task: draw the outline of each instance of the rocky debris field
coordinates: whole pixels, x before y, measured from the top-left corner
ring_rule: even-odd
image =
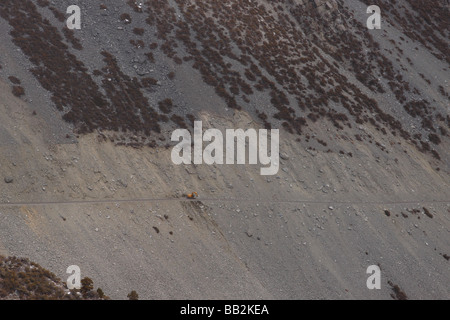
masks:
[[[376,3],[382,10],[382,30],[368,30],[366,26],[368,2],[356,0],[250,1],[80,1],[82,29],[70,31],[65,25],[68,1],[27,0],[17,1],[4,0],[0,8],[0,256],[27,257],[65,280],[67,266],[76,265],[113,299],[125,299],[133,289],[145,299],[448,299],[450,241],[449,112],[448,6],[439,1],[406,0],[401,4]],[[280,129],[279,172],[273,176],[260,176],[260,165],[176,165],[171,162],[172,130],[184,128],[193,131],[193,120],[201,120],[204,128]],[[368,290],[366,269],[377,264],[382,272],[382,290]],[[198,192],[197,200],[186,200],[186,193]],[[9,298],[30,298],[15,292]]]

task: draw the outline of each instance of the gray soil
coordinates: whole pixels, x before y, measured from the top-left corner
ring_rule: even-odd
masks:
[[[27,257],[65,279],[67,266],[75,265],[112,299],[125,299],[129,291],[136,290],[142,299],[391,299],[392,289],[388,281],[400,287],[410,299],[450,299],[450,267],[448,259],[450,252],[450,186],[449,136],[442,136],[439,147],[440,161],[420,151],[411,143],[391,134],[385,135],[370,125],[358,123],[337,132],[326,120],[309,123],[307,133],[328,141],[327,149],[314,140],[297,142],[297,136],[280,129],[280,170],[276,176],[260,176],[260,165],[173,165],[171,159],[171,148],[165,148],[173,127],[163,127],[161,135],[167,141],[155,147],[130,148],[99,139],[98,132],[76,136],[72,125],[64,122],[50,100],[51,96],[28,71],[32,64],[12,42],[7,21],[0,18],[0,223],[0,255]],[[263,128],[253,109],[268,110],[270,96],[256,92],[248,107],[240,111],[229,109],[212,88],[204,83],[199,72],[187,64],[177,65],[160,51],[155,51],[155,65],[144,62],[137,66],[162,83],[148,96],[151,106],[170,95],[182,115],[192,113],[208,128]],[[92,13],[83,17],[83,29],[77,34],[85,49],[73,53],[92,71],[102,64],[99,48],[106,48],[115,55],[123,72],[133,77],[138,75],[135,66],[143,55],[130,47],[119,26],[126,28],[117,17],[122,12],[133,12],[124,1],[107,1],[108,11],[102,14],[97,3],[79,1],[83,11]],[[396,67],[404,66],[403,76],[444,116],[449,114],[448,100],[437,89],[441,84],[448,93],[448,63],[432,54],[424,46],[409,38],[395,25],[387,23],[375,38],[382,48],[395,51],[388,39],[408,38],[408,42],[398,44],[405,52],[397,62],[396,55],[388,55]],[[419,132],[420,120],[409,117],[391,93],[375,94],[360,84],[363,92],[376,99],[384,111],[394,114],[409,131]],[[368,290],[366,269],[371,265],[380,265],[382,273],[382,290]],[[357,12],[354,18],[364,24],[366,5],[359,1],[345,0],[344,4]],[[17,98],[11,92],[10,74],[20,79],[27,95]],[[358,83],[354,75],[342,65],[340,71],[351,83]],[[374,143],[354,139],[356,134],[372,136]],[[186,200],[185,193],[198,192],[198,201]],[[169,71],[177,71],[174,82],[166,78]],[[58,8],[63,11],[69,1],[60,1]],[[421,72],[432,84],[419,77]],[[50,21],[56,25],[53,15],[48,15]],[[408,56],[413,62],[413,67],[406,62]],[[386,149],[381,151],[375,140]]]

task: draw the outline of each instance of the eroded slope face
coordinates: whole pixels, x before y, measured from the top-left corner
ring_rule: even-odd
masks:
[[[437,1],[416,1],[392,2],[389,6],[376,2],[382,10],[382,30],[367,30],[366,1],[121,1],[79,1],[82,12],[82,30],[65,29],[65,11],[72,1],[2,1],[0,5],[0,53],[1,97],[0,138],[0,185],[0,255],[27,256],[64,277],[67,266],[75,263],[113,298],[122,298],[133,289],[143,298],[388,298],[398,284],[412,298],[448,298],[448,282],[449,182],[448,49],[448,28],[444,19],[449,10]],[[173,129],[193,127],[193,120],[202,120],[205,128],[280,128],[280,170],[275,177],[262,177],[257,166],[175,166],[171,161],[170,137]],[[380,264],[383,271],[383,290],[375,292],[365,289],[367,265]],[[198,202],[188,202],[184,194],[198,191]]]

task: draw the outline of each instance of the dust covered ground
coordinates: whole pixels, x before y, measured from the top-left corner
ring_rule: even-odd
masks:
[[[395,284],[411,299],[448,299],[450,236],[448,62],[441,44],[448,46],[448,31],[438,32],[432,40],[423,37],[427,30],[410,32],[394,18],[407,10],[395,5],[385,16],[382,30],[372,30],[377,56],[371,56],[365,40],[366,3],[347,0],[323,4],[319,1],[277,1],[282,10],[264,0],[230,8],[236,14],[223,18],[224,8],[214,1],[205,1],[196,11],[178,2],[145,1],[143,13],[131,2],[109,1],[105,8],[79,0],[83,13],[83,28],[74,33],[82,45],[81,51],[63,35],[63,25],[49,8],[53,6],[65,13],[66,1],[45,5],[45,1],[23,1],[35,4],[36,12],[56,28],[54,40],[26,31],[27,38],[48,46],[49,56],[60,54],[62,66],[47,74],[49,59],[28,55],[14,23],[13,3],[7,0],[0,7],[5,12],[0,23],[0,255],[27,257],[64,279],[67,266],[76,265],[113,299],[123,299],[134,289],[144,299],[390,299]],[[280,128],[280,170],[275,176],[260,176],[260,165],[174,165],[171,160],[171,131],[184,125],[192,131],[192,119],[202,120],[204,128]],[[222,48],[224,63],[212,59],[200,30],[213,22],[212,33],[231,42],[208,40]],[[382,272],[382,290],[368,290],[366,268],[378,264]],[[260,22],[261,47],[244,27]],[[26,93],[20,97],[14,96],[12,76],[18,78]],[[158,20],[150,21],[159,11],[168,14],[166,21],[174,20],[172,29]],[[287,66],[272,48],[282,48],[285,41],[289,59]],[[241,20],[241,30],[229,30],[225,18]],[[354,35],[355,52],[349,51],[345,33]],[[415,1],[407,1],[410,13],[421,15]],[[327,35],[324,21],[332,21],[336,35]],[[63,70],[72,72],[68,81],[55,81]],[[190,40],[175,31],[187,25],[190,31]],[[195,191],[200,195],[196,201],[186,199],[185,194]],[[277,26],[277,37],[270,37],[268,24]],[[142,39],[146,49],[131,44],[129,40]],[[446,23],[431,15],[429,25]],[[204,13],[205,26],[193,18]],[[122,13],[130,14],[131,24],[120,17]],[[138,37],[135,28],[145,28],[144,36]],[[327,84],[311,80],[324,75]],[[150,60],[150,44],[158,43]],[[100,52],[107,51],[117,60],[110,59]],[[246,51],[244,44],[248,43],[254,52]],[[282,23],[285,15],[293,24]],[[333,89],[340,85],[343,96]],[[252,84],[252,93],[248,89],[244,82]]]

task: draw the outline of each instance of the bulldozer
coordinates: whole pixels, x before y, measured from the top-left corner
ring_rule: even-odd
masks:
[[[198,197],[198,193],[196,192],[194,192],[190,194],[187,194],[187,198],[190,199],[196,199]]]

